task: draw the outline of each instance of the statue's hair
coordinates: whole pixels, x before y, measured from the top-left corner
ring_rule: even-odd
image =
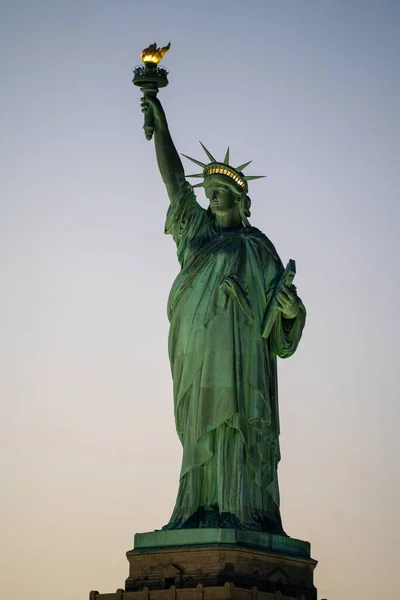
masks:
[[[251,208],[251,200],[249,196],[243,193],[239,201],[239,211],[242,222],[244,226],[249,227],[251,226],[249,220],[248,222],[248,217],[252,216],[251,215],[250,206]]]

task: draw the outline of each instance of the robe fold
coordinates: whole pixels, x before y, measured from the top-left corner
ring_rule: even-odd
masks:
[[[289,320],[279,315],[267,340],[262,338],[261,330],[267,304],[283,271],[283,267],[274,247],[265,235],[256,228],[240,226],[225,228],[217,228],[213,214],[199,205],[191,186],[187,182],[167,213],[165,232],[172,235],[176,244],[181,270],[172,287],[168,302],[168,317],[170,322],[169,351],[173,382],[176,429],[183,447],[183,457],[177,501],[167,529],[187,527],[233,527],[283,534],[279,508],[277,466],[280,459],[276,356],[284,358],[293,354],[299,342],[305,321],[305,309],[301,301],[298,317]]]

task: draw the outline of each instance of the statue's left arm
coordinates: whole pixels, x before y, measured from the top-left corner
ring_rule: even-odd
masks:
[[[300,341],[306,318],[306,310],[304,305],[297,293],[295,286],[282,285],[279,292],[275,296],[278,313],[268,337],[268,341],[270,349],[273,353],[281,358],[286,358],[292,355],[295,351]],[[276,292],[277,284],[280,280],[284,271],[283,265],[275,248],[270,241],[263,235],[263,243],[264,249],[268,251],[263,253],[263,265],[266,289],[266,305],[268,306],[271,299]]]
[[[300,341],[306,318],[306,310],[303,303],[297,294],[295,286],[284,286],[282,291],[277,296],[279,314],[273,326],[269,337],[271,350],[281,358],[286,358],[292,355],[295,351]]]
[[[276,355],[282,358],[290,357],[295,351],[301,338],[306,318],[306,310],[304,304],[297,294],[295,285],[283,285],[275,296],[278,313],[267,339],[270,350]],[[262,336],[265,332],[265,312],[276,292],[279,283],[285,270],[273,243],[261,232],[253,227],[250,233],[254,245],[258,248],[263,276],[262,291],[263,301]]]

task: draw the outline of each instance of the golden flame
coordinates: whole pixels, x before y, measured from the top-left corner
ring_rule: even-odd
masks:
[[[158,49],[156,43],[153,43],[147,48],[143,50],[141,54],[141,58],[144,63],[151,63],[158,64],[162,59],[171,46],[171,42],[166,46]]]

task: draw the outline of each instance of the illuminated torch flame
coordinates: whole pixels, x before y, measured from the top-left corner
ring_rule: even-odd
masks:
[[[143,50],[141,54],[141,58],[144,63],[149,63],[158,64],[162,59],[171,46],[171,42],[166,46],[158,49],[156,43],[153,43],[147,48]]]

